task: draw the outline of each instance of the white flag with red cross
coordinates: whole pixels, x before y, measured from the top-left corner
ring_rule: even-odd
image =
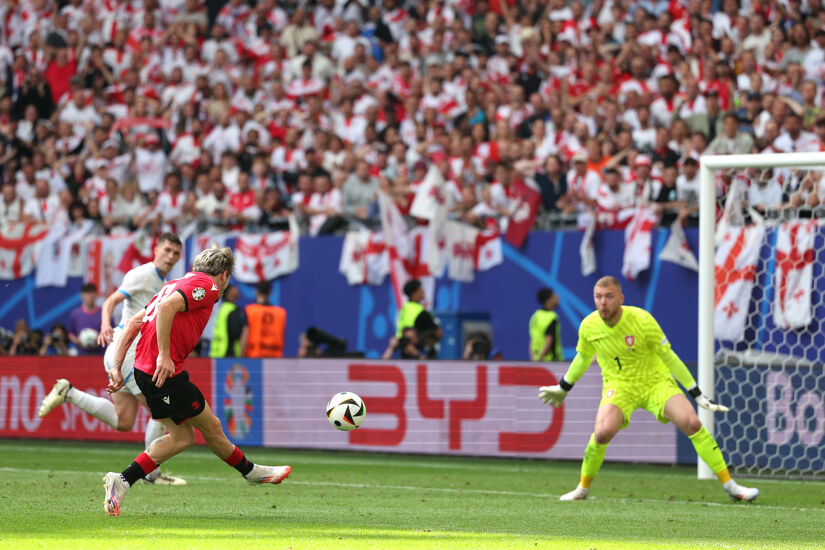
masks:
[[[238,281],[246,283],[254,283],[271,280],[291,273],[299,268],[299,255],[298,251],[299,231],[295,217],[290,215],[290,230],[263,234],[242,235],[237,239],[235,253],[237,267],[236,274]]]
[[[787,222],[779,227],[777,236],[774,305],[774,322],[777,327],[784,329],[795,329],[808,326],[813,319],[811,298],[813,283],[813,267],[815,258],[814,245],[816,222],[811,220]]]
[[[339,264],[339,272],[346,276],[350,285],[362,284],[381,285],[389,272],[389,256],[382,233],[363,230],[347,232],[343,245],[341,258]]]
[[[450,220],[446,224],[447,243],[446,247],[449,260],[447,275],[450,279],[465,282],[473,282],[475,273],[476,242],[480,231],[471,225]]]
[[[757,265],[764,235],[764,225],[760,223],[748,226],[731,226],[726,229],[716,250],[715,259],[715,289],[714,334],[716,339],[735,342],[743,339],[751,297],[756,275]]]
[[[18,279],[27,275],[33,270],[36,264],[37,253],[41,242],[48,233],[49,229],[48,225],[34,224],[28,224],[17,222],[12,222],[5,225],[0,233],[0,280],[9,280]]]

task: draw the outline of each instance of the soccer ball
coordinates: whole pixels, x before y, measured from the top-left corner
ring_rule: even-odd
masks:
[[[363,423],[366,412],[366,408],[362,399],[354,393],[350,392],[339,392],[332,397],[329,401],[326,408],[326,414],[330,423],[336,428],[343,431],[348,431],[356,429]]]
[[[82,347],[86,349],[93,349],[97,345],[98,331],[92,328],[83,328],[78,335],[78,339]]]

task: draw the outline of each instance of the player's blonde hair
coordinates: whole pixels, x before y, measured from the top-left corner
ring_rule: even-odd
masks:
[[[622,288],[620,283],[615,277],[609,276],[605,276],[596,281],[595,287],[604,287],[613,286],[617,288],[620,293],[622,292]]]
[[[213,247],[204,250],[197,255],[193,263],[193,272],[200,272],[214,276],[227,272],[231,275],[234,271],[235,259],[232,250],[228,247],[221,248]]]

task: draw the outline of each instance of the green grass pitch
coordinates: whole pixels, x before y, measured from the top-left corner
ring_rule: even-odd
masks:
[[[121,471],[141,449],[134,445],[0,440],[0,548],[116,549],[121,548],[179,549],[200,548],[270,549],[547,548],[619,549],[682,548],[825,548],[825,484],[817,482],[746,480],[762,489],[755,504],[731,503],[715,481],[697,481],[694,468],[632,465],[606,463],[587,501],[563,503],[557,497],[576,486],[578,463],[530,460],[479,459],[246,448],[249,459],[266,464],[292,464],[294,474],[280,486],[248,486],[237,473],[202,448],[193,448],[167,462],[166,469],[189,480],[187,487],[152,487],[139,482],[128,492],[119,518],[105,515],[101,477],[108,471]]]

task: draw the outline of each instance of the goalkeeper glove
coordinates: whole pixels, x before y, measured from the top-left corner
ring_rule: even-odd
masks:
[[[560,384],[552,386],[544,386],[540,387],[538,396],[540,400],[546,404],[549,404],[555,407],[560,407],[568,392],[574,386],[562,378]]]
[[[716,403],[714,401],[703,395],[698,386],[695,386],[689,390],[689,394],[693,397],[698,405],[703,408],[715,412],[728,412],[730,408]]]

